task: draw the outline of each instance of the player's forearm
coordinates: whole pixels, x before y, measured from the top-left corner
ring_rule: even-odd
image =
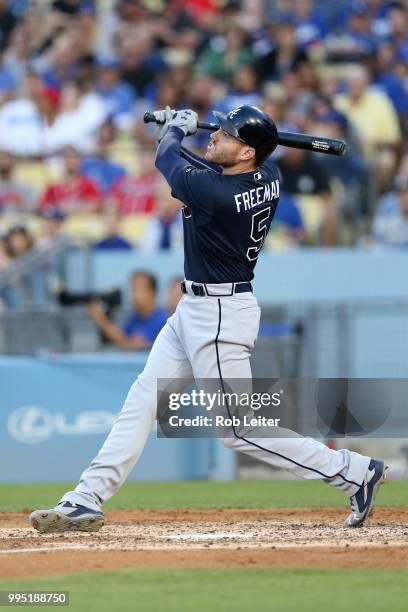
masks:
[[[160,143],[157,150],[155,164],[157,169],[161,172],[171,186],[177,172],[191,165],[180,156],[181,142],[184,136],[183,131],[178,128],[174,127],[170,128]]]

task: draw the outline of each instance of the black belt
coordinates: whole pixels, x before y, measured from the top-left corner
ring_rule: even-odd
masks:
[[[207,290],[207,284],[191,283],[191,289],[195,296],[199,296],[224,297],[230,295],[237,294],[235,293],[253,292],[252,284],[249,282],[245,282],[231,283],[233,286],[231,294],[224,294],[217,295]],[[185,281],[181,281],[181,289],[184,294],[188,293]]]

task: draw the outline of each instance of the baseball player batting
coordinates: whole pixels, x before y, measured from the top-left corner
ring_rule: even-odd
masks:
[[[34,511],[29,518],[31,525],[41,533],[72,531],[97,531],[104,525],[104,516],[101,506],[116,493],[139,458],[156,419],[157,378],[180,379],[251,379],[250,354],[258,334],[260,310],[252,288],[255,266],[278,204],[280,185],[278,168],[268,159],[278,144],[277,129],[272,119],[256,107],[244,105],[226,114],[214,112],[220,129],[211,134],[205,156],[201,158],[182,146],[184,138],[197,132],[197,114],[192,110],[173,111],[168,109],[154,113],[159,126],[156,165],[171,187],[173,196],[182,202],[184,232],[185,280],[182,284],[183,298],[155,341],[144,369],[131,388],[117,419],[97,456],[83,473],[75,490],[66,493],[54,508]],[[222,440],[227,446],[307,479],[320,479],[342,490],[350,498],[351,512],[346,519],[346,526],[355,527],[362,525],[372,509],[377,492],[385,477],[385,462],[345,450],[332,450],[314,439],[301,437],[248,438],[234,430]]]

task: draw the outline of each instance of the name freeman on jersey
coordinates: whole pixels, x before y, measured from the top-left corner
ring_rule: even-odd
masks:
[[[254,207],[269,201],[279,198],[279,181],[276,180],[271,182],[241,193],[237,194],[234,196],[237,209],[237,212],[247,211]]]

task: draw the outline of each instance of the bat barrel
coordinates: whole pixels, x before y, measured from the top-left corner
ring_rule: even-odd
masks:
[[[344,140],[314,136],[306,134],[297,133],[279,132],[278,135],[278,143],[283,146],[302,149],[312,151],[340,156],[344,154],[346,150],[346,143]]]

